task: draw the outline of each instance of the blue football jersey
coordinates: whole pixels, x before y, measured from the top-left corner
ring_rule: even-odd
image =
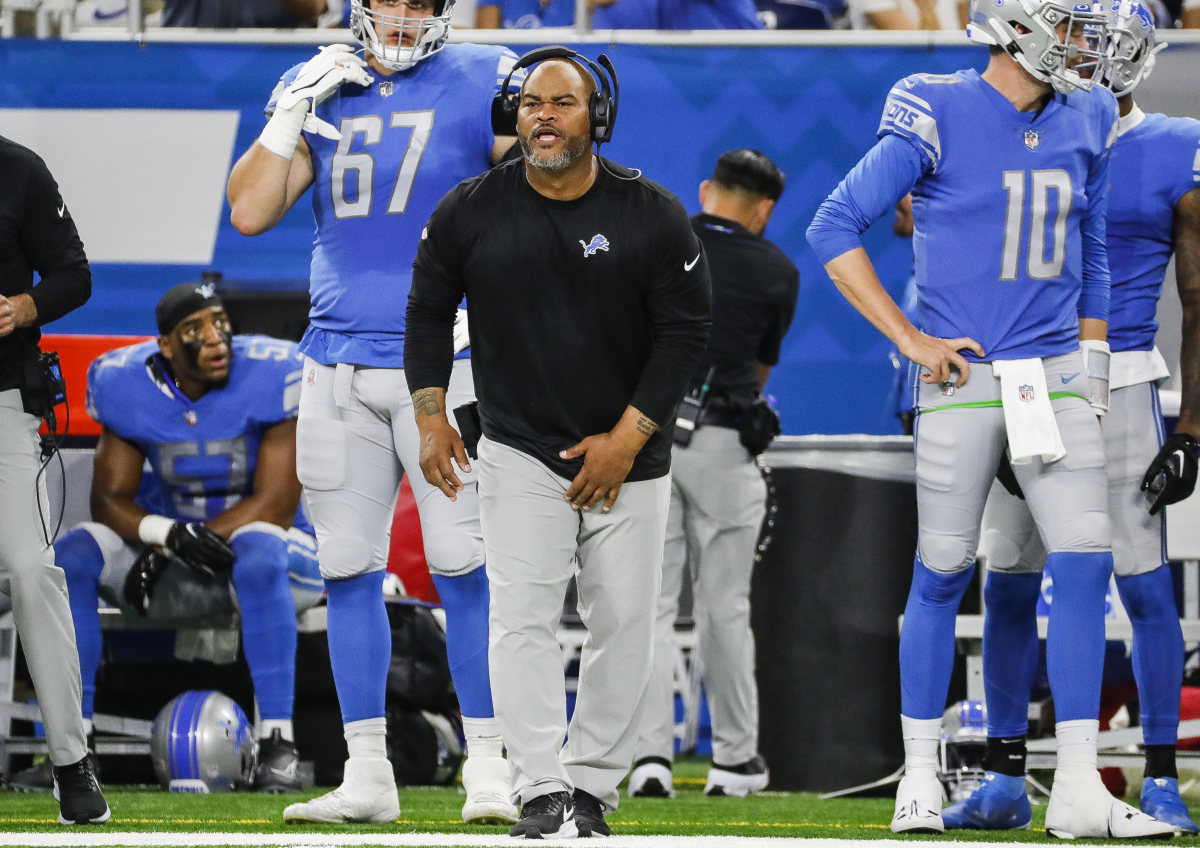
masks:
[[[149,511],[183,521],[208,521],[252,493],[261,435],[272,426],[297,416],[303,362],[295,343],[256,335],[233,336],[230,378],[225,386],[212,389],[195,402],[183,395],[163,374],[157,341],[153,340],[109,351],[91,363],[88,374],[87,401],[89,415],[110,431],[136,445],[146,458],[159,488],[139,491],[138,503]],[[307,520],[299,510],[293,526],[313,532]]]
[[[314,170],[313,208],[317,229],[310,272],[311,322],[299,349],[323,364],[349,363],[382,367],[402,367],[404,321],[416,249],[421,232],[440,198],[460,181],[488,170],[494,139],[491,122],[492,101],[517,57],[506,47],[448,43],[441,51],[392,76],[377,75],[369,88],[349,83],[317,107],[317,115],[341,131],[341,141],[306,132]],[[302,66],[298,65],[285,73],[272,98],[267,111]],[[523,70],[514,75],[516,85],[523,79]]]
[[[1149,113],[1139,122],[1121,131],[1112,153],[1112,180],[1110,188],[1107,231],[1109,263],[1112,276],[1111,316],[1107,333],[1113,351],[1152,349],[1157,328],[1156,308],[1173,248],[1174,211],[1182,195],[1200,186],[1200,121]]]
[[[546,27],[565,27],[574,25],[575,5],[574,0],[479,0],[476,5],[477,9],[486,6],[500,6],[502,27],[524,29]]]
[[[1053,96],[1040,113],[1022,113],[972,69],[947,75],[917,74],[900,81],[889,93],[878,133],[903,138],[919,151],[923,171],[912,190],[915,227],[913,243],[919,299],[918,326],[931,335],[945,338],[972,337],[983,346],[986,360],[1060,355],[1078,348],[1078,312],[1081,298],[1099,290],[1107,300],[1108,274],[1104,249],[1104,222],[1109,150],[1115,137],[1117,117],[1114,95],[1104,89]],[[979,358],[964,350],[967,359]]]

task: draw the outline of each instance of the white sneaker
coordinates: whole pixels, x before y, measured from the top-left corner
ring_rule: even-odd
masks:
[[[943,833],[945,828],[940,812],[944,798],[942,784],[933,768],[907,770],[897,789],[894,814],[891,824],[891,830],[896,833]]]
[[[734,766],[722,766],[714,763],[708,772],[704,794],[710,796],[722,796],[743,797],[765,789],[769,783],[769,774],[765,761],[759,754],[750,760]]]
[[[1163,838],[1173,835],[1174,828],[1113,797],[1105,787],[1097,770],[1089,767],[1067,767],[1056,770],[1045,820],[1046,831],[1051,835],[1063,839],[1086,838],[1116,838],[1120,839]]]
[[[288,805],[283,813],[284,823],[391,823],[399,817],[400,810],[392,765],[386,758],[360,758],[346,760],[343,783],[334,790],[309,801]]]
[[[462,821],[469,824],[513,824],[519,820],[518,808],[511,801],[511,778],[508,761],[499,756],[468,757],[463,767],[462,781],[467,797],[462,809]]]
[[[647,797],[670,798],[675,797],[671,768],[657,758],[652,759],[648,758],[637,762],[628,780],[627,793],[630,797]]]

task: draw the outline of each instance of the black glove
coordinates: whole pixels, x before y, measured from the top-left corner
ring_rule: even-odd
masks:
[[[176,522],[167,535],[166,547],[172,555],[187,565],[211,577],[229,572],[236,559],[236,555],[229,542],[203,524]]]
[[[1150,464],[1142,480],[1141,489],[1149,497],[1149,515],[1154,515],[1165,506],[1183,500],[1193,493],[1197,478],[1199,445],[1193,436],[1182,433],[1173,433],[1166,441]]]
[[[123,591],[126,602],[139,614],[145,617],[148,613],[154,588],[170,563],[170,558],[151,547],[146,547],[135,561],[125,580]]]
[[[1025,496],[1016,478],[1008,456],[1007,451],[1002,451],[996,474],[997,479],[1009,494],[1024,500]]]

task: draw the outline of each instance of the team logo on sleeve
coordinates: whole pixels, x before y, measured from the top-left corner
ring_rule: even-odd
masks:
[[[592,237],[590,242],[578,241],[583,248],[585,258],[593,255],[602,250],[608,253],[610,246],[608,239],[603,234],[597,234]]]
[[[1038,131],[1028,129],[1024,131],[1024,141],[1025,145],[1029,150],[1034,151],[1040,146],[1040,137]]]
[[[1023,384],[1019,386],[1019,399],[1023,402],[1032,402],[1034,399],[1035,393],[1033,385]]]

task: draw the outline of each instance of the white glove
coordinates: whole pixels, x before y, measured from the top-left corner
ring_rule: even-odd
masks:
[[[467,310],[458,308],[453,329],[453,345],[454,353],[457,354],[470,346]]]
[[[303,66],[295,78],[277,98],[275,111],[259,138],[259,143],[268,150],[286,159],[292,159],[302,129],[335,140],[342,138],[339,129],[315,115],[316,106],[331,96],[343,83],[354,83],[365,87],[373,82],[365,61],[355,53],[350,45],[338,44],[321,47],[318,53]]]

